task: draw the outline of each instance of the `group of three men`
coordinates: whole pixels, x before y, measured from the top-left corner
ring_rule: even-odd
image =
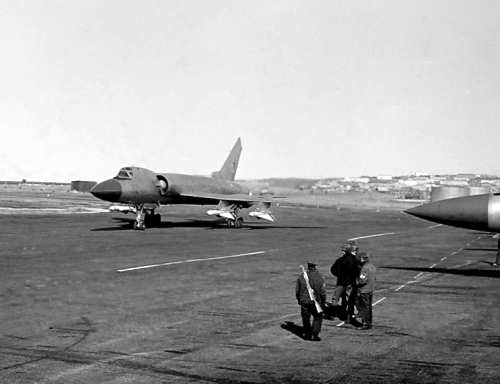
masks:
[[[359,252],[356,241],[349,241],[341,247],[343,255],[334,262],[330,271],[338,280],[333,294],[331,307],[326,307],[327,294],[324,279],[317,269],[317,261],[308,261],[308,268],[298,279],[296,285],[296,296],[298,303],[301,307],[301,313],[304,335],[307,340],[320,341],[319,334],[322,326],[323,314],[326,310],[328,316],[336,316],[354,325],[360,324],[359,330],[369,330],[372,326],[372,300],[376,275],[376,268],[370,261],[370,255],[365,252]],[[362,320],[361,324],[356,322],[354,312],[355,306]],[[311,325],[311,317],[314,318]]]

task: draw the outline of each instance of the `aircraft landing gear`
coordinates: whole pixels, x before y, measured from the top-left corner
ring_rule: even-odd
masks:
[[[134,224],[134,229],[137,230],[145,230],[146,228],[145,222],[143,221],[135,221]]]
[[[228,219],[227,224],[229,228],[235,228],[239,229],[243,227],[244,220],[240,217],[239,217],[235,219]]]
[[[207,211],[207,215],[216,216],[220,218],[225,218],[227,221],[227,226],[230,228],[239,228],[237,229],[243,228],[244,223],[243,218],[238,216],[240,210],[241,210],[242,206],[237,204],[231,204],[227,202],[221,201],[215,210],[211,210]]]
[[[154,214],[154,209],[150,209],[149,207],[145,209],[143,204],[138,204],[135,206],[136,210],[136,220],[134,223],[134,230],[144,230],[148,227],[152,227],[159,226],[161,222],[161,214]]]
[[[243,224],[244,222],[243,218],[239,217],[238,217],[235,222],[235,228],[239,229],[242,228],[243,228]]]
[[[242,218],[238,216],[240,209],[240,207],[238,206],[234,206],[234,208],[231,213],[234,218],[232,219],[228,219],[228,227],[238,229],[243,228],[243,222],[244,224],[243,218]]]
[[[145,219],[144,208],[144,204],[139,204],[137,205],[136,206],[136,220],[134,223],[134,229],[137,230],[145,230],[146,228]]]

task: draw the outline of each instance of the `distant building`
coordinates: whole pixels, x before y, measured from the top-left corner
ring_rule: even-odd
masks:
[[[71,189],[72,191],[85,192],[89,192],[97,183],[93,181],[72,181],[71,184]]]
[[[366,184],[370,183],[370,178],[368,177],[360,177],[353,180],[354,181],[360,184]]]
[[[474,174],[458,174],[453,178],[460,180],[468,179],[472,179],[476,178],[476,175]]]
[[[464,187],[469,185],[468,179],[458,178],[457,180],[457,178],[453,180],[447,180],[446,182],[442,182],[440,183],[441,185],[452,186],[462,186]]]
[[[378,181],[392,181],[393,177],[390,175],[378,175],[376,176]]]
[[[434,178],[433,179],[437,182],[444,182],[450,178],[446,176],[436,175],[432,177]]]

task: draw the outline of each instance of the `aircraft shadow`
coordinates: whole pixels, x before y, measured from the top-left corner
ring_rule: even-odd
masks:
[[[402,270],[430,273],[435,273],[455,275],[462,276],[481,277],[496,278],[500,278],[500,269],[496,268],[495,270],[470,269],[466,270],[451,269],[441,268],[424,268],[402,267],[380,267],[385,269]],[[483,261],[483,263],[491,265],[494,263]]]
[[[154,225],[148,228],[203,228],[215,230],[216,229],[229,229],[225,220],[210,220],[188,219],[185,221],[174,222],[170,221],[162,221],[161,223]],[[246,222],[241,230],[286,229],[325,229],[328,227],[298,226],[278,226],[271,224],[264,223]],[[119,226],[93,229],[90,231],[110,231],[133,230],[135,219],[131,218],[112,218],[112,220],[118,222]]]
[[[464,250],[471,251],[488,251],[495,252],[499,249],[497,248],[464,248]]]
[[[484,232],[472,231],[468,231],[468,234],[475,235],[479,235],[488,236],[492,238],[493,238],[494,234],[495,233],[489,232]]]
[[[146,227],[149,228],[200,228],[215,229],[225,227],[227,227],[226,223],[222,221],[204,220],[186,220],[188,221],[180,222],[162,221],[161,223]],[[92,231],[111,231],[130,230],[134,230],[134,225],[135,219],[127,218],[113,218],[114,221],[117,222],[118,226],[92,229]]]

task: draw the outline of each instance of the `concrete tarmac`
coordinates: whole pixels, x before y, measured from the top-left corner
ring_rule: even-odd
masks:
[[[244,229],[230,229],[221,221],[206,217],[206,207],[163,207],[161,227],[139,231],[132,230],[133,216],[117,213],[0,215],[0,298],[0,383],[279,383],[497,383],[500,379],[500,269],[492,268],[497,242],[488,234],[429,224],[396,211],[348,210],[276,207],[276,223],[258,222],[245,215],[246,225]],[[298,335],[301,326],[300,309],[295,300],[295,282],[306,259],[318,257],[330,300],[335,282],[328,269],[340,253],[340,245],[350,238],[358,238],[360,249],[371,253],[379,272],[373,301],[374,329],[364,332],[337,319],[324,321],[320,342],[307,342]]]

